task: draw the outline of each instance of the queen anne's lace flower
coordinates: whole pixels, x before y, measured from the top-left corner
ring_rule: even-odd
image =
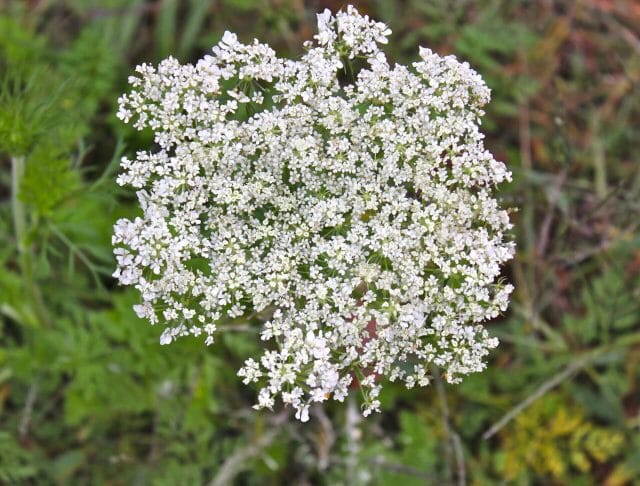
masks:
[[[133,91],[121,97],[118,117],[139,129],[152,128],[159,151],[139,152],[134,160],[123,159],[118,183],[135,187],[144,216],[116,223],[113,240],[118,266],[114,276],[141,291],[142,303],[134,307],[138,316],[167,325],[159,341],[165,345],[185,335],[201,336],[211,345],[218,325],[243,316],[258,324],[265,347],[261,357],[247,359],[239,374],[245,383],[260,382],[257,407],[273,407],[277,395],[297,410],[297,418],[306,422],[310,403],[344,399],[355,380],[365,394],[364,415],[379,408],[380,378],[405,381],[407,387],[428,385],[430,366],[438,366],[450,383],[485,367],[484,358],[497,343],[479,323],[495,317],[506,308],[512,286],[496,282],[501,264],[513,256],[513,245],[503,238],[510,225],[507,214],[492,196],[494,186],[510,178],[510,172],[485,149],[478,126],[490,93],[478,74],[465,63],[420,48],[420,60],[411,66],[390,65],[378,45],[386,43],[391,30],[348,7],[346,12],[318,14],[318,33],[301,60],[280,59],[267,44],[242,45],[234,34],[226,33],[211,54],[194,65],[182,65],[170,57],[156,68],[142,64],[130,81]],[[358,72],[351,65],[364,62]]]

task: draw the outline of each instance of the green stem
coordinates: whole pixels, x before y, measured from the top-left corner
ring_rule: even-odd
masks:
[[[25,206],[19,198],[20,185],[25,172],[25,158],[21,156],[11,158],[12,169],[11,198],[14,228],[21,272],[24,286],[32,303],[33,309],[38,322],[44,326],[48,326],[50,322],[40,290],[35,281],[33,270],[32,248],[27,242],[28,225],[27,218],[27,214]]]
[[[24,206],[18,197],[20,183],[24,175],[24,157],[15,157],[11,159],[12,167],[12,190],[11,197],[15,235],[19,255],[21,256],[25,253],[27,248],[25,244],[26,224],[26,215]]]

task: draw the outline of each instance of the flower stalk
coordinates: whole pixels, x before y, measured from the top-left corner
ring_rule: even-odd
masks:
[[[21,183],[25,170],[25,156],[15,156],[11,158],[11,201],[14,230],[19,263],[24,287],[31,304],[32,309],[38,324],[42,326],[48,326],[50,322],[43,298],[34,276],[33,251],[32,246],[28,241],[28,235],[29,229],[26,206],[19,196]]]

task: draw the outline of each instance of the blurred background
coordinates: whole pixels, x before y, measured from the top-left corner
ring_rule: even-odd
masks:
[[[362,420],[356,398],[312,411],[312,422],[300,425],[281,413],[253,412],[255,393],[234,375],[247,355],[257,350],[255,333],[222,334],[212,348],[186,338],[169,347],[159,346],[160,329],[138,319],[130,308],[139,300],[136,291],[114,285],[110,237],[115,219],[137,215],[135,194],[114,185],[119,157],[151,146],[150,134],[131,130],[115,119],[116,101],[135,65],[172,56],[189,63],[204,55],[228,28],[246,42],[256,37],[271,44],[281,55],[300,55],[302,42],[315,34],[315,12],[346,6],[334,0],[132,0],[0,1],[0,406],[0,484],[214,485],[467,484],[617,485],[640,484],[640,21],[640,1],[625,0],[352,0],[359,10],[389,24],[394,32],[387,52],[394,61],[406,63],[416,59],[419,44],[470,62],[492,88],[493,98],[483,124],[489,148],[513,170],[514,181],[500,190],[505,205],[512,207],[517,256],[503,272],[516,288],[508,313],[487,326],[503,343],[493,353],[488,369],[457,386],[444,385],[436,374],[433,386],[408,391],[399,386],[385,385],[382,412]]]

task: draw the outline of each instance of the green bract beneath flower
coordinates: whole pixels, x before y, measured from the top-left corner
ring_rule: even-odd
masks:
[[[484,358],[497,343],[480,324],[506,310],[512,286],[497,283],[501,264],[513,256],[513,245],[503,237],[510,226],[508,215],[491,195],[494,187],[511,175],[484,147],[478,125],[490,92],[480,77],[465,63],[420,48],[420,60],[411,66],[390,65],[378,45],[386,43],[391,30],[348,7],[346,12],[318,14],[319,32],[300,60],[281,59],[265,44],[242,45],[233,34],[227,32],[211,54],[194,65],[181,65],[171,57],[155,68],[143,64],[130,79],[132,91],[120,99],[119,117],[138,128],[151,127],[160,151],[138,153],[135,160],[123,159],[119,183],[137,188],[143,217],[117,222],[113,239],[118,265],[115,275],[123,285],[134,285],[143,297],[135,312],[153,323],[164,322],[163,345],[185,335],[203,335],[209,345],[219,324],[250,315],[267,316],[258,323],[262,339],[272,342],[259,357],[249,358],[239,373],[246,383],[261,383],[257,407],[272,407],[276,396],[296,408],[298,419],[307,420],[309,403],[344,398],[356,376],[365,397],[364,415],[379,408],[380,377],[404,381],[408,387],[429,384],[429,366],[438,366],[451,383],[485,367]],[[350,66],[358,61],[363,65],[357,72]]]

